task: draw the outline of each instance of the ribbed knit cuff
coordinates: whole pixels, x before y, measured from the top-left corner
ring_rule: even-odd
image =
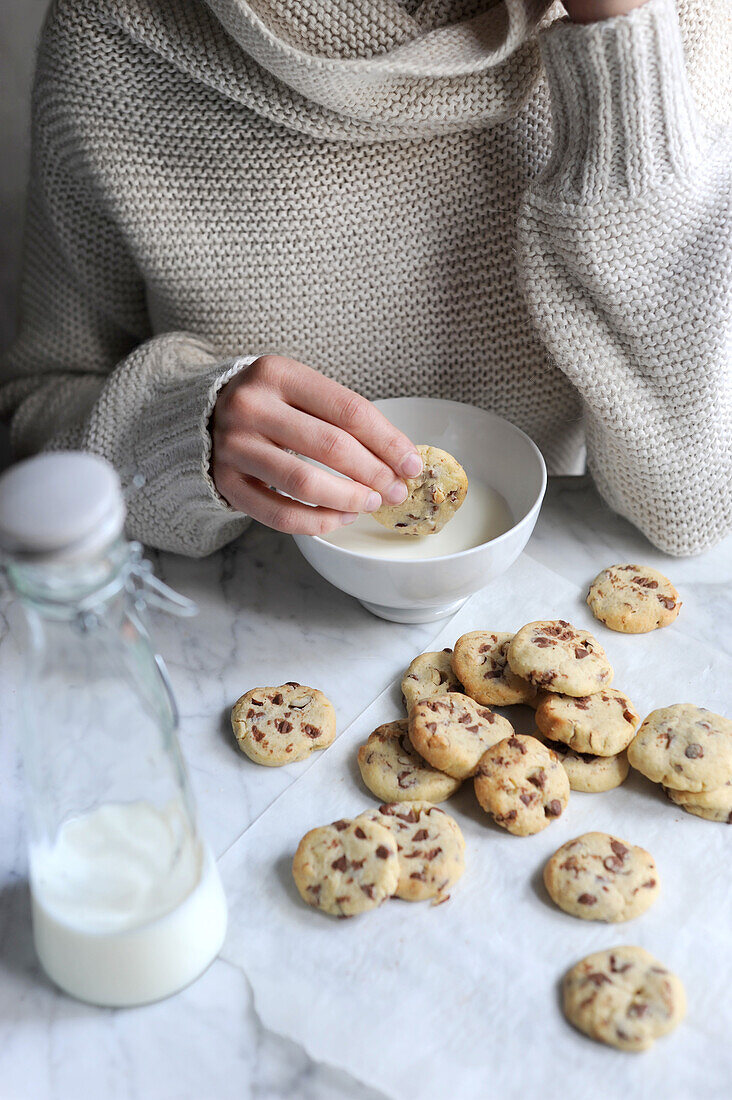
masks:
[[[210,476],[211,440],[207,426],[219,392],[226,382],[252,362],[255,357],[236,358],[204,369],[195,366],[196,353],[188,357],[184,349],[173,344],[168,352],[177,358],[177,374],[147,406],[145,427],[149,435],[148,445],[138,436],[137,447],[138,463],[147,480],[144,493],[155,508],[155,516],[149,518],[159,545],[192,556],[206,556],[239,535],[249,520],[231,507],[218,493]]]
[[[81,446],[107,458],[119,470],[126,491],[129,535],[158,548],[197,557],[209,554],[241,534],[249,519],[230,507],[217,493],[208,470],[211,452],[208,422],[221,386],[255,359],[251,356],[219,361],[215,349],[199,337],[184,333],[167,333],[153,338],[138,347],[113,370],[89,416]]]
[[[613,197],[634,197],[678,177],[691,175],[701,160],[705,129],[693,102],[688,83],[674,0],[652,0],[628,14],[586,26],[558,20],[541,35],[541,50],[551,95],[553,127],[553,152],[538,189],[568,202],[586,204]]]

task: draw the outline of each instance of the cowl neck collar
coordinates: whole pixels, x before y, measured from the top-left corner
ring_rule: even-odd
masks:
[[[134,37],[222,92],[275,121],[318,136],[366,141],[419,137],[485,127],[513,116],[529,97],[541,71],[535,29],[561,14],[561,7],[550,0],[246,0],[170,0],[108,0],[117,18]]]

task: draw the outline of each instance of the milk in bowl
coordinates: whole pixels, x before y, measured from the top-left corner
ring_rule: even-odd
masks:
[[[455,401],[427,398],[395,398],[374,402],[381,412],[414,442],[447,451],[463,467],[468,479],[468,493],[461,507],[438,533],[421,536],[405,535],[381,525],[368,515],[325,536],[295,535],[295,541],[305,558],[321,576],[344,592],[356,597],[370,612],[390,621],[413,623],[434,621],[454,613],[467,598],[503,574],[523,550],[535,525],[546,488],[546,468],[539,449],[523,431],[492,412]]]
[[[395,560],[409,560],[440,557],[450,555],[479,546],[503,534],[513,525],[512,515],[505,500],[497,490],[481,479],[471,477],[465,502],[439,533],[420,536],[404,535],[378,524],[370,515],[363,514],[353,523],[338,529],[324,537],[325,541],[350,551],[367,556]]]

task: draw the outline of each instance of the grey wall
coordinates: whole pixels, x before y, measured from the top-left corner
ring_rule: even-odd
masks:
[[[35,45],[49,0],[0,0],[0,349],[5,348],[12,338],[15,315],[15,304],[23,218],[25,184],[28,160],[28,132],[29,98],[33,71]]]

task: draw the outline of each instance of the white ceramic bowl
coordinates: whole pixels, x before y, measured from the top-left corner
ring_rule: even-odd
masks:
[[[396,398],[375,402],[388,419],[417,443],[430,443],[455,455],[470,477],[480,478],[497,490],[505,499],[515,523],[498,537],[470,549],[440,557],[413,560],[377,558],[342,548],[319,537],[299,535],[294,538],[303,555],[319,574],[335,586],[358,599],[370,611],[383,618],[404,623],[430,622],[454,613],[468,597],[503,574],[522,552],[536,523],[546,487],[546,469],[542,455],[531,439],[509,422],[488,411],[454,401],[425,398]]]

